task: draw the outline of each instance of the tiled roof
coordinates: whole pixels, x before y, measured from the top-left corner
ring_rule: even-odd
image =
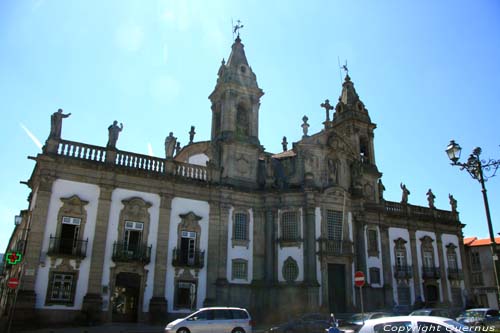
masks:
[[[292,157],[296,156],[296,153],[291,149],[274,155],[271,156],[274,158],[279,159],[283,158]]]
[[[479,239],[476,237],[466,237],[468,238],[464,238],[464,245],[469,246],[487,246],[491,244],[490,238],[487,238]],[[500,244],[500,237],[496,237],[495,239],[495,243],[498,244]]]

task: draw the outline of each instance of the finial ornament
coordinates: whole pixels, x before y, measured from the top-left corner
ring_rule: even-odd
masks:
[[[195,130],[195,126],[191,126],[191,128],[189,134],[189,144],[192,144],[194,139],[195,134],[196,134]]]
[[[308,117],[304,115],[302,119],[303,123],[301,126],[303,131],[303,135],[302,138],[304,138],[308,137],[308,128],[311,126],[308,123]]]
[[[244,25],[240,23],[242,22],[239,20],[237,20],[237,24],[233,26],[233,37],[234,39],[234,34],[237,34],[237,38],[241,37],[240,36],[239,30],[243,28],[244,26]]]
[[[327,100],[326,98],[325,102],[320,104],[321,107],[325,109],[326,113],[326,121],[329,122],[329,120],[330,122],[329,111],[334,109],[334,107],[330,105],[328,98]]]
[[[282,145],[283,151],[287,151],[288,150],[287,147],[288,144],[286,136],[283,137]]]

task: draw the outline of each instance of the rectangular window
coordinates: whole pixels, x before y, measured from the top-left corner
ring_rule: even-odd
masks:
[[[190,266],[195,265],[196,255],[196,244],[197,232],[183,231],[181,233],[181,262]]]
[[[79,226],[81,223],[81,218],[79,218],[63,216],[62,220],[62,224],[67,224]]]
[[[407,266],[406,253],[406,249],[403,249],[399,248],[395,250],[396,264],[397,267],[400,268],[404,268]]]
[[[472,270],[475,271],[480,271],[481,269],[481,264],[480,257],[478,252],[471,252],[470,254]]]
[[[232,279],[242,279],[247,280],[248,275],[247,270],[248,265],[246,260],[233,260],[232,263]]]
[[[434,267],[433,254],[431,251],[425,250],[423,252],[423,266],[427,268],[431,268]]]
[[[196,284],[192,282],[186,281],[178,281],[176,291],[176,300],[175,304],[176,308],[180,308],[195,309],[196,307]]]
[[[76,283],[75,274],[73,273],[59,273],[53,272],[50,279],[47,297],[47,304],[73,304]]]
[[[126,221],[125,222],[124,248],[128,255],[132,255],[137,254],[140,249],[142,238],[142,233],[144,224],[142,222]]]
[[[282,229],[281,232],[281,236],[282,240],[287,241],[295,241],[299,239],[299,229],[298,216],[297,212],[293,211],[283,212],[281,218],[281,225]]]
[[[234,239],[237,240],[248,240],[248,229],[247,214],[243,213],[236,213],[234,219],[235,219],[234,224]]]
[[[452,252],[447,254],[448,266],[451,269],[458,269],[457,258],[456,253]]]
[[[372,253],[377,252],[378,252],[378,239],[377,230],[369,229],[368,232],[368,252]]]
[[[380,284],[380,269],[378,268],[373,267],[369,269],[370,279],[370,283],[373,284]]]
[[[329,210],[327,210],[327,234],[328,240],[342,240],[343,228],[343,215],[341,211]]]

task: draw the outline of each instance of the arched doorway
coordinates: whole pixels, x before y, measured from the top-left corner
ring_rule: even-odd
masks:
[[[112,321],[117,322],[136,322],[138,318],[138,310],[140,293],[141,277],[139,274],[124,272],[117,274],[113,292],[111,297],[112,313]]]

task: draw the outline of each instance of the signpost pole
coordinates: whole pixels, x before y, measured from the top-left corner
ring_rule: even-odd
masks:
[[[364,309],[363,295],[363,291],[362,293],[363,287],[361,286],[359,287],[360,291],[360,297],[361,311],[362,315],[363,325],[365,324]]]

